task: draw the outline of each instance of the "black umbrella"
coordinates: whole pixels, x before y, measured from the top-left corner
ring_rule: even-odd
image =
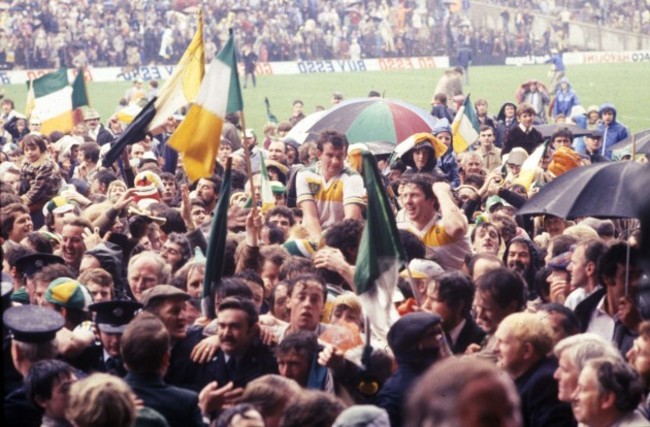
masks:
[[[545,139],[550,137],[557,131],[561,129],[567,129],[573,133],[573,138],[591,134],[591,130],[584,129],[577,126],[576,125],[560,123],[561,124],[554,124],[534,125],[533,127],[539,131]]]
[[[650,154],[650,129],[647,129],[636,134],[628,137],[624,139],[609,148],[613,151],[628,150],[631,152],[633,139],[634,139],[635,148],[635,152],[638,153]]]
[[[650,188],[650,165],[627,161],[619,162],[599,163],[581,167],[575,168],[563,174],[546,185],[536,194],[529,199],[517,212],[521,215],[532,215],[549,214],[568,219],[588,216],[606,218],[634,218],[638,216],[638,205],[641,200],[640,193],[648,193],[642,189]]]

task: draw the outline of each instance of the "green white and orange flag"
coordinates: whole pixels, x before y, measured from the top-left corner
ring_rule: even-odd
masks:
[[[135,109],[121,112],[120,119],[129,122],[129,126],[113,144],[111,148],[104,157],[103,164],[106,168],[117,160],[126,146],[142,140],[149,131],[156,134],[161,131],[168,118],[173,116],[179,110],[196,100],[204,75],[204,56],[203,27],[202,14],[199,14],[196,33],[169,79],[165,81],[158,94],[140,110]]]
[[[36,117],[41,121],[42,125],[40,131],[44,134],[48,134],[54,131],[68,132],[73,129],[72,100],[72,88],[69,84],[67,74],[67,69],[63,67],[56,71],[44,75],[28,83],[29,87],[26,112],[28,117]]]
[[[169,140],[167,144],[183,155],[183,165],[189,180],[193,182],[203,177],[211,176],[214,172],[215,163],[220,143],[221,131],[226,114],[243,110],[243,104],[235,54],[233,31],[224,47],[209,66],[200,87],[196,102],[192,105],[185,118]]]
[[[466,151],[478,138],[479,134],[478,133],[479,127],[478,120],[470,100],[469,94],[465,99],[464,103],[459,109],[451,125],[453,138],[453,148],[454,152],[458,153]]]
[[[83,107],[87,107],[90,106],[89,99],[84,77],[84,72],[82,68],[78,68],[75,78],[72,84],[72,99],[73,119],[73,123],[76,125],[84,120]]]

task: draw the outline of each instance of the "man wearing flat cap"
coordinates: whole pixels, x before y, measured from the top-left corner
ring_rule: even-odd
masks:
[[[610,160],[606,157],[601,154],[603,141],[603,134],[601,130],[593,129],[590,134],[584,136],[585,149],[585,153],[589,156],[592,164],[595,163],[609,162]]]
[[[57,356],[56,334],[64,325],[64,320],[62,316],[54,311],[32,305],[13,307],[4,312],[3,317],[4,327],[9,330],[11,338],[11,359],[16,370],[25,378],[33,364],[41,360],[51,359]],[[19,388],[10,391],[6,389],[7,384],[5,384],[4,417],[4,426],[40,426],[43,411],[33,406],[27,398],[24,386],[21,384]]]
[[[195,367],[189,357],[193,348],[202,338],[202,329],[195,329],[188,335],[187,301],[191,298],[189,294],[171,285],[160,284],[143,292],[141,301],[144,311],[153,314],[161,320],[169,333],[171,342],[171,349],[170,364],[164,379],[166,383],[180,387],[191,388],[195,373]]]
[[[114,138],[111,132],[104,127],[101,123],[99,113],[95,110],[90,108],[85,111],[84,116],[84,120],[86,125],[88,129],[88,135],[100,145],[112,142]]]

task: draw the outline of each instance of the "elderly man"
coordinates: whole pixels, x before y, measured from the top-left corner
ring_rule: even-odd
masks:
[[[188,331],[189,320],[186,302],[191,298],[189,294],[175,287],[163,283],[145,291],[142,295],[143,310],[157,316],[165,326],[169,334],[171,345],[171,353],[168,361],[169,365],[164,378],[166,383],[185,388],[196,389],[196,380],[198,371],[190,359],[190,354],[192,350],[202,337],[203,328],[195,328]]]
[[[434,182],[432,177],[422,174],[413,174],[404,178],[400,192],[400,197],[404,206],[404,220],[397,223],[399,229],[404,229],[417,235],[427,248],[428,255],[435,257],[444,269],[460,269],[466,255],[471,253],[469,240],[466,236],[468,225],[466,217],[455,203],[451,191],[451,186],[445,182]]]
[[[139,253],[130,259],[127,271],[127,278],[129,286],[133,295],[138,302],[142,302],[143,294],[146,290],[150,289],[157,285],[161,284],[168,283],[171,277],[171,268],[164,258],[152,251],[147,251]]]
[[[626,355],[627,359],[639,374],[644,384],[646,392],[646,400],[644,403],[644,408],[647,414],[650,407],[650,396],[647,391],[650,389],[650,321],[644,321],[639,328],[639,335],[634,342],[634,345]]]
[[[558,360],[558,366],[553,375],[558,383],[558,399],[563,402],[571,403],[573,394],[577,387],[579,374],[589,360],[601,357],[606,357],[614,359],[621,357],[619,352],[611,343],[592,333],[585,333],[565,338],[556,344],[553,351],[555,356]]]
[[[318,162],[314,165],[298,172],[296,178],[296,189],[297,203],[303,211],[303,224],[313,238],[318,240],[323,229],[344,219],[361,219],[364,205],[363,199],[364,193],[363,180],[359,174],[345,166],[344,161],[347,155],[348,142],[346,136],[336,131],[327,131],[320,134],[317,140]]]
[[[585,367],[580,374],[577,387],[572,397],[573,412],[577,421],[585,425],[597,427],[619,427],[648,426],[650,422],[636,409],[642,397],[643,387],[639,374],[621,359],[599,358],[588,361]]]
[[[557,361],[547,356],[552,349],[553,341],[551,328],[536,314],[523,312],[509,315],[500,324],[496,332],[497,344],[496,348],[497,362],[510,376],[515,383],[521,399],[521,408],[525,427],[544,426],[574,426],[570,405],[557,400],[557,384],[552,375],[557,367]]]

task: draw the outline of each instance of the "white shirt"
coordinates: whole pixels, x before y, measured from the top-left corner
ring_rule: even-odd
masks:
[[[564,304],[567,307],[573,310],[577,307],[577,305],[591,295],[597,290],[600,289],[600,286],[596,286],[593,291],[589,293],[583,288],[578,288],[571,292],[567,298]]]
[[[613,340],[615,325],[615,321],[604,309],[606,296],[605,294],[593,312],[592,312],[586,332],[592,332],[609,341]]]

